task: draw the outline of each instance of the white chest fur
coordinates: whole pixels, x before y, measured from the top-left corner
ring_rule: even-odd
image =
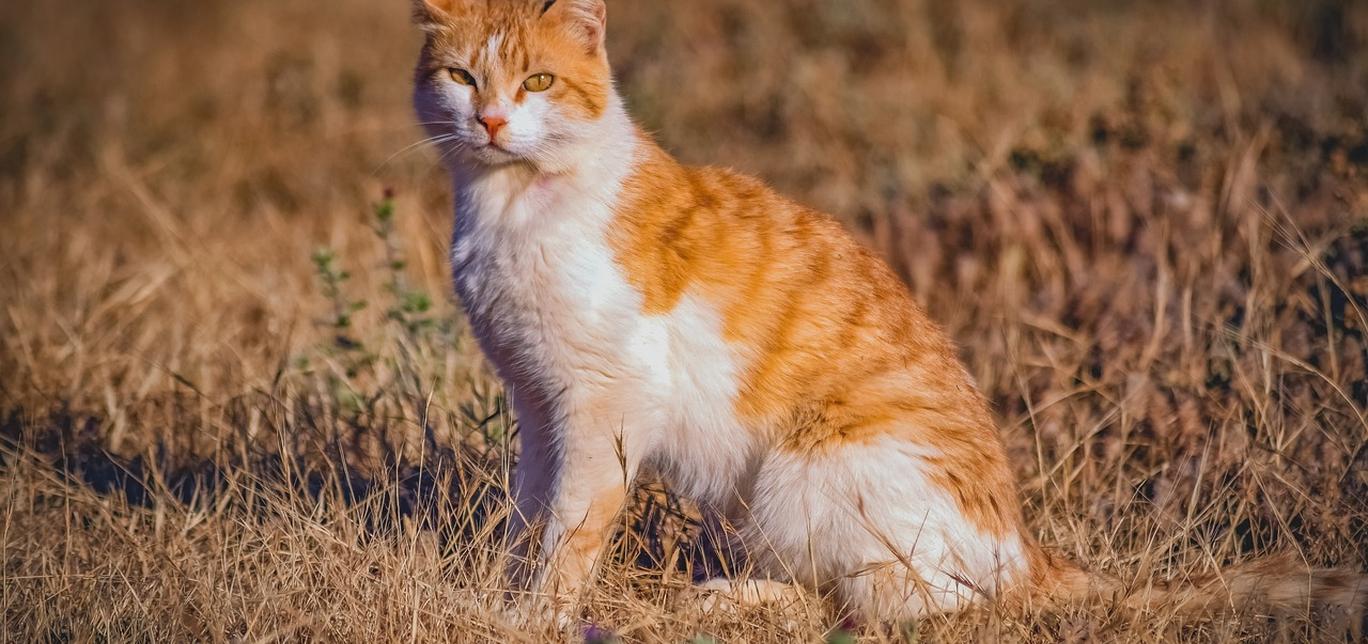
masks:
[[[516,386],[549,385],[560,388],[583,373],[620,372],[620,357],[612,349],[632,325],[637,298],[615,267],[605,238],[614,198],[612,191],[588,184],[580,177],[529,180],[510,172],[484,176],[463,186],[459,194],[456,232],[453,245],[453,263],[456,288],[481,341],[502,375]]]

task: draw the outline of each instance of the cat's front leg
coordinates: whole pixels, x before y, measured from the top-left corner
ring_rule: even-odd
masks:
[[[558,613],[576,600],[591,581],[601,553],[612,533],[643,457],[643,427],[626,421],[622,414],[582,413],[569,415],[558,436],[560,459],[553,494],[541,543],[541,567],[535,589],[557,606]]]
[[[509,556],[506,572],[511,597],[528,590],[531,583],[531,572],[535,563],[529,556],[536,541],[536,528],[544,522],[550,507],[556,472],[560,469],[556,446],[550,434],[545,415],[541,410],[515,397],[515,407],[518,413],[520,451],[512,482],[513,503],[508,520],[506,534]]]

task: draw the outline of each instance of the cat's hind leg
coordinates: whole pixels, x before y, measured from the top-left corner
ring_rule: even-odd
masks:
[[[897,621],[960,608],[994,595],[1000,587],[1020,581],[1026,566],[1020,534],[1015,531],[994,532],[980,527],[961,507],[953,494],[936,481],[937,449],[889,436],[867,442],[830,445],[802,451],[777,451],[767,457],[759,472],[753,500],[747,548],[759,572],[775,571],[810,588],[831,589],[842,608],[865,619]]]

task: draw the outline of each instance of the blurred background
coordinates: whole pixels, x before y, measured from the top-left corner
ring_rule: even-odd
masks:
[[[13,637],[257,637],[276,632],[345,639],[422,634],[439,639],[454,624],[478,624],[490,638],[507,628],[463,599],[433,606],[433,598],[495,583],[469,548],[484,494],[497,495],[516,423],[465,330],[450,290],[445,250],[451,227],[449,188],[409,109],[411,69],[419,45],[406,0],[120,0],[0,4],[0,414],[5,630]],[[1368,536],[1368,3],[1346,1],[790,0],[609,0],[609,47],[620,89],[639,123],[686,162],[737,167],[834,216],[889,260],[933,317],[947,326],[1002,420],[1034,526],[1047,544],[1102,569],[1180,576],[1260,553],[1293,550],[1309,561],[1363,569]],[[607,624],[648,620],[638,637],[676,637],[705,619],[669,617],[667,595],[640,588],[595,607]],[[657,494],[629,530],[661,569],[690,565],[672,551],[689,513]],[[431,571],[401,543],[365,541],[381,505],[413,535],[434,533]],[[1028,623],[1024,632],[1154,637],[1145,626],[1097,620]],[[760,641],[777,625],[749,620],[707,626]],[[1222,639],[1252,628],[1238,622],[1201,631]],[[271,499],[272,520],[253,509],[252,494]],[[936,626],[982,636],[982,622]],[[636,579],[626,554],[615,579]],[[435,453],[450,471],[424,474]],[[448,529],[462,515],[472,534]]]

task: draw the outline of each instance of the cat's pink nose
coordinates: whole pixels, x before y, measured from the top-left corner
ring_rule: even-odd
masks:
[[[498,132],[507,125],[507,120],[504,116],[490,114],[478,116],[477,119],[487,131],[492,141],[497,138]]]

